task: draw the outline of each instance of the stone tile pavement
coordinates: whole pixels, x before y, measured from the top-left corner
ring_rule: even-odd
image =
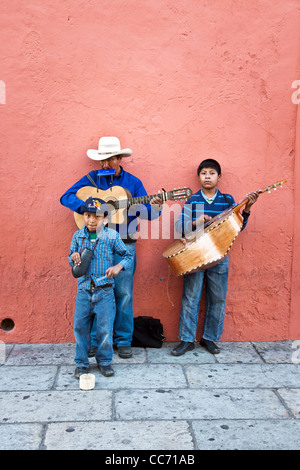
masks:
[[[91,373],[95,373],[96,383],[93,391],[83,391],[79,389],[79,382],[73,376],[75,347],[74,343],[60,344],[0,344],[0,450],[71,450],[76,449],[127,450],[175,450],[188,451],[225,449],[254,450],[287,450],[300,448],[300,341],[269,342],[220,343],[221,354],[213,356],[197,344],[195,349],[178,358],[173,357],[170,352],[176,343],[165,343],[161,349],[135,348],[132,359],[120,359],[115,352],[113,363],[115,375],[107,379],[97,370],[95,360],[91,359]]]

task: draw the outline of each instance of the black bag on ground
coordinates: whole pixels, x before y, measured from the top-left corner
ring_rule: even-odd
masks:
[[[145,347],[160,348],[165,338],[163,335],[163,327],[159,319],[154,318],[149,316],[140,316],[135,318],[134,319],[134,327],[132,343],[132,347]]]

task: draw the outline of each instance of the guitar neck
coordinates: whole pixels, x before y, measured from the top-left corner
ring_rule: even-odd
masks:
[[[138,205],[143,204],[150,203],[150,202],[153,198],[158,197],[164,201],[168,200],[167,193],[165,192],[161,193],[160,193],[152,195],[148,195],[137,197],[131,198],[127,200],[127,207],[130,207],[134,205]]]
[[[249,199],[246,195],[246,197],[237,203],[230,207],[207,222],[206,222],[202,228],[206,228],[214,222],[218,220],[224,216],[224,215],[229,213],[232,211],[238,212],[244,205],[246,205],[249,200]],[[271,192],[272,189],[276,190],[278,186],[281,187],[286,181],[287,180],[283,180],[267,187],[266,188],[257,190],[256,193],[261,194],[267,192]]]
[[[165,198],[162,193],[157,193],[159,194],[142,196],[131,198],[126,199],[122,199],[120,200],[115,202],[114,205],[116,209],[120,209],[129,208],[134,205],[140,205],[148,203],[154,198],[158,196],[159,197],[164,201],[168,199],[167,197]]]
[[[174,200],[174,191],[166,192],[168,191],[162,191],[162,192],[155,194],[136,197],[120,200],[115,203],[115,208],[118,209],[128,208],[135,205],[141,205],[145,204],[150,203],[153,198],[158,197],[164,202],[168,200]],[[183,193],[182,192],[182,196],[185,197]]]
[[[257,194],[261,194],[267,192],[271,192],[271,189],[277,190],[277,186],[282,186],[286,181],[287,180],[283,180],[283,181],[276,183],[263,189],[260,189],[256,191]],[[235,211],[237,211],[241,209],[241,208],[249,202],[249,198],[247,197],[245,197],[245,198],[233,206]]]

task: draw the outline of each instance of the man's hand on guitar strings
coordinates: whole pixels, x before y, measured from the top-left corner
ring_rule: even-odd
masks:
[[[160,197],[156,196],[151,199],[150,203],[154,210],[159,211],[161,210],[161,206],[163,205],[163,201]],[[161,192],[159,189],[159,193]]]

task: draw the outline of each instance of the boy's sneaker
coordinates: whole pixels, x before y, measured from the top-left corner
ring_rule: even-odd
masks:
[[[114,371],[110,364],[106,366],[104,365],[98,365],[98,367],[100,371],[105,377],[109,377],[114,375]]]
[[[116,349],[118,349],[118,354],[120,358],[128,358],[132,357],[132,350],[131,346],[120,346]]]
[[[76,367],[75,372],[74,374],[75,378],[79,379],[81,375],[86,374],[88,373],[89,369],[90,368],[84,367]]]
[[[199,342],[201,346],[205,348],[212,354],[218,354],[220,353],[220,349],[213,341],[207,340],[203,338]]]
[[[194,347],[195,347],[193,342],[188,342],[182,341],[181,343],[174,348],[171,352],[172,355],[175,356],[180,356],[184,354],[188,351],[190,351],[194,349]]]

